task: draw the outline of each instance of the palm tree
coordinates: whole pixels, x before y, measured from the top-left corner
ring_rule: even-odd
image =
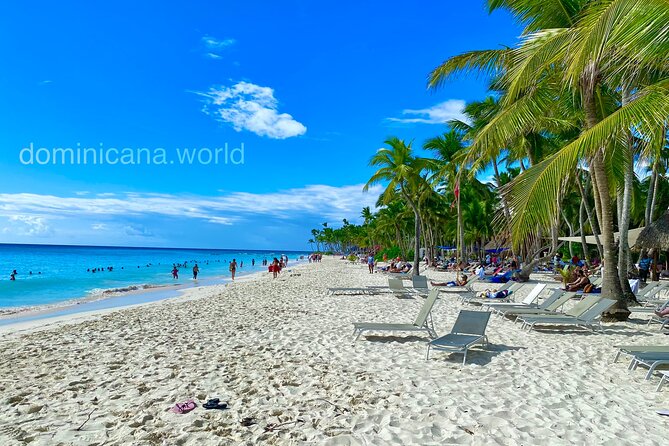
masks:
[[[613,316],[622,319],[629,315],[622,297],[613,236],[614,226],[611,192],[614,181],[611,171],[623,171],[626,158],[618,143],[631,128],[648,128],[669,116],[669,49],[666,42],[666,25],[669,21],[669,8],[666,0],[605,0],[594,2],[571,0],[489,0],[490,9],[507,8],[528,24],[523,39],[516,48],[502,50],[471,52],[448,60],[431,73],[430,85],[437,86],[454,73],[477,69],[500,75],[506,92],[502,102],[502,110],[478,135],[472,146],[503,144],[534,126],[542,117],[550,116],[556,97],[567,96],[581,108],[584,128],[577,138],[518,177],[507,191],[512,212],[512,233],[516,244],[538,228],[549,228],[554,225],[560,208],[560,192],[564,179],[572,175],[579,163],[586,163],[591,177],[605,260],[603,294],[619,301]],[[626,103],[621,105],[616,93],[631,80],[637,81],[641,72],[655,73],[652,84],[638,82],[627,90],[635,92]]]
[[[458,153],[462,151],[465,147],[463,141],[462,132],[452,127],[450,131],[426,141],[423,146],[424,149],[436,152],[436,158],[439,162],[439,167],[435,179],[441,182],[454,191],[455,197],[457,204],[457,243],[459,260],[464,260],[465,256],[464,229],[464,225],[462,219],[462,211],[460,205],[459,181],[460,177],[460,165],[453,161]],[[457,187],[457,194],[455,191]]]
[[[419,196],[421,185],[425,180],[423,173],[432,166],[431,160],[415,156],[412,149],[411,145],[396,137],[390,137],[384,143],[390,148],[380,148],[370,160],[370,166],[378,167],[378,169],[364,186],[363,190],[367,191],[370,186],[387,181],[386,187],[379,200],[385,204],[390,203],[398,193],[414,213],[414,244],[413,275],[419,275],[420,247],[420,241],[421,229],[420,225]]]

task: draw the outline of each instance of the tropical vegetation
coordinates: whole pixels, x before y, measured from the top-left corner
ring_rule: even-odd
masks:
[[[466,105],[465,120],[447,122],[446,130],[415,149],[412,143],[391,136],[371,158],[370,165],[377,169],[364,188],[377,184],[385,186],[374,210],[364,208],[361,224],[313,230],[312,244],[339,251],[355,248],[396,248],[406,257],[412,252],[416,265],[421,247],[431,260],[439,246],[455,247],[460,259],[480,255],[484,248],[505,246],[524,259],[529,271],[543,255],[559,253],[604,259],[602,294],[619,301],[608,317],[625,320],[634,297],[627,281],[639,253],[629,251],[628,229],[650,224],[669,206],[669,186],[666,175],[669,164],[669,0],[487,0],[490,11],[502,9],[510,12],[525,28],[515,47],[490,50],[474,50],[446,59],[428,75],[427,86],[436,90],[459,75],[485,75],[489,80],[490,96]],[[560,236],[581,236],[581,243],[560,244]],[[586,245],[585,235],[596,234],[596,245]],[[482,172],[492,172],[491,181],[481,182]]]

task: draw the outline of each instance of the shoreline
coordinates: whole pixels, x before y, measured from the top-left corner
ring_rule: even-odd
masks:
[[[45,321],[54,321],[67,322],[71,319],[79,319],[78,315],[92,317],[97,315],[119,310],[153,304],[175,299],[185,300],[191,291],[211,288],[224,287],[232,283],[242,282],[257,279],[269,272],[260,270],[253,272],[238,274],[234,282],[229,277],[221,276],[206,279],[203,284],[190,283],[178,284],[154,285],[139,289],[134,289],[124,292],[71,299],[58,303],[32,307],[20,307],[17,311],[2,313],[4,309],[0,309],[0,333],[12,332],[13,326],[20,330],[24,330]],[[287,272],[308,262],[295,261],[293,265],[286,269]],[[136,287],[134,284],[126,288]]]

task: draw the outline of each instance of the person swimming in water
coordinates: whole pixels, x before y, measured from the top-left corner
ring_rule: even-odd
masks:
[[[175,264],[175,266],[173,268],[172,273],[173,279],[178,279],[178,273],[179,271]]]

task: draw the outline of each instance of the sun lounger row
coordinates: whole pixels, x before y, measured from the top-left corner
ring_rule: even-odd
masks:
[[[413,323],[409,324],[403,323],[374,323],[362,322],[354,323],[355,342],[362,334],[368,331],[419,332],[425,333],[432,339],[427,345],[426,359],[429,359],[430,349],[463,354],[463,365],[465,364],[469,348],[475,345],[488,343],[485,332],[490,315],[488,312],[472,311],[461,311],[450,333],[437,339],[437,334],[434,328],[432,317],[432,311],[439,296],[439,289],[435,288],[430,291],[417,316]]]

